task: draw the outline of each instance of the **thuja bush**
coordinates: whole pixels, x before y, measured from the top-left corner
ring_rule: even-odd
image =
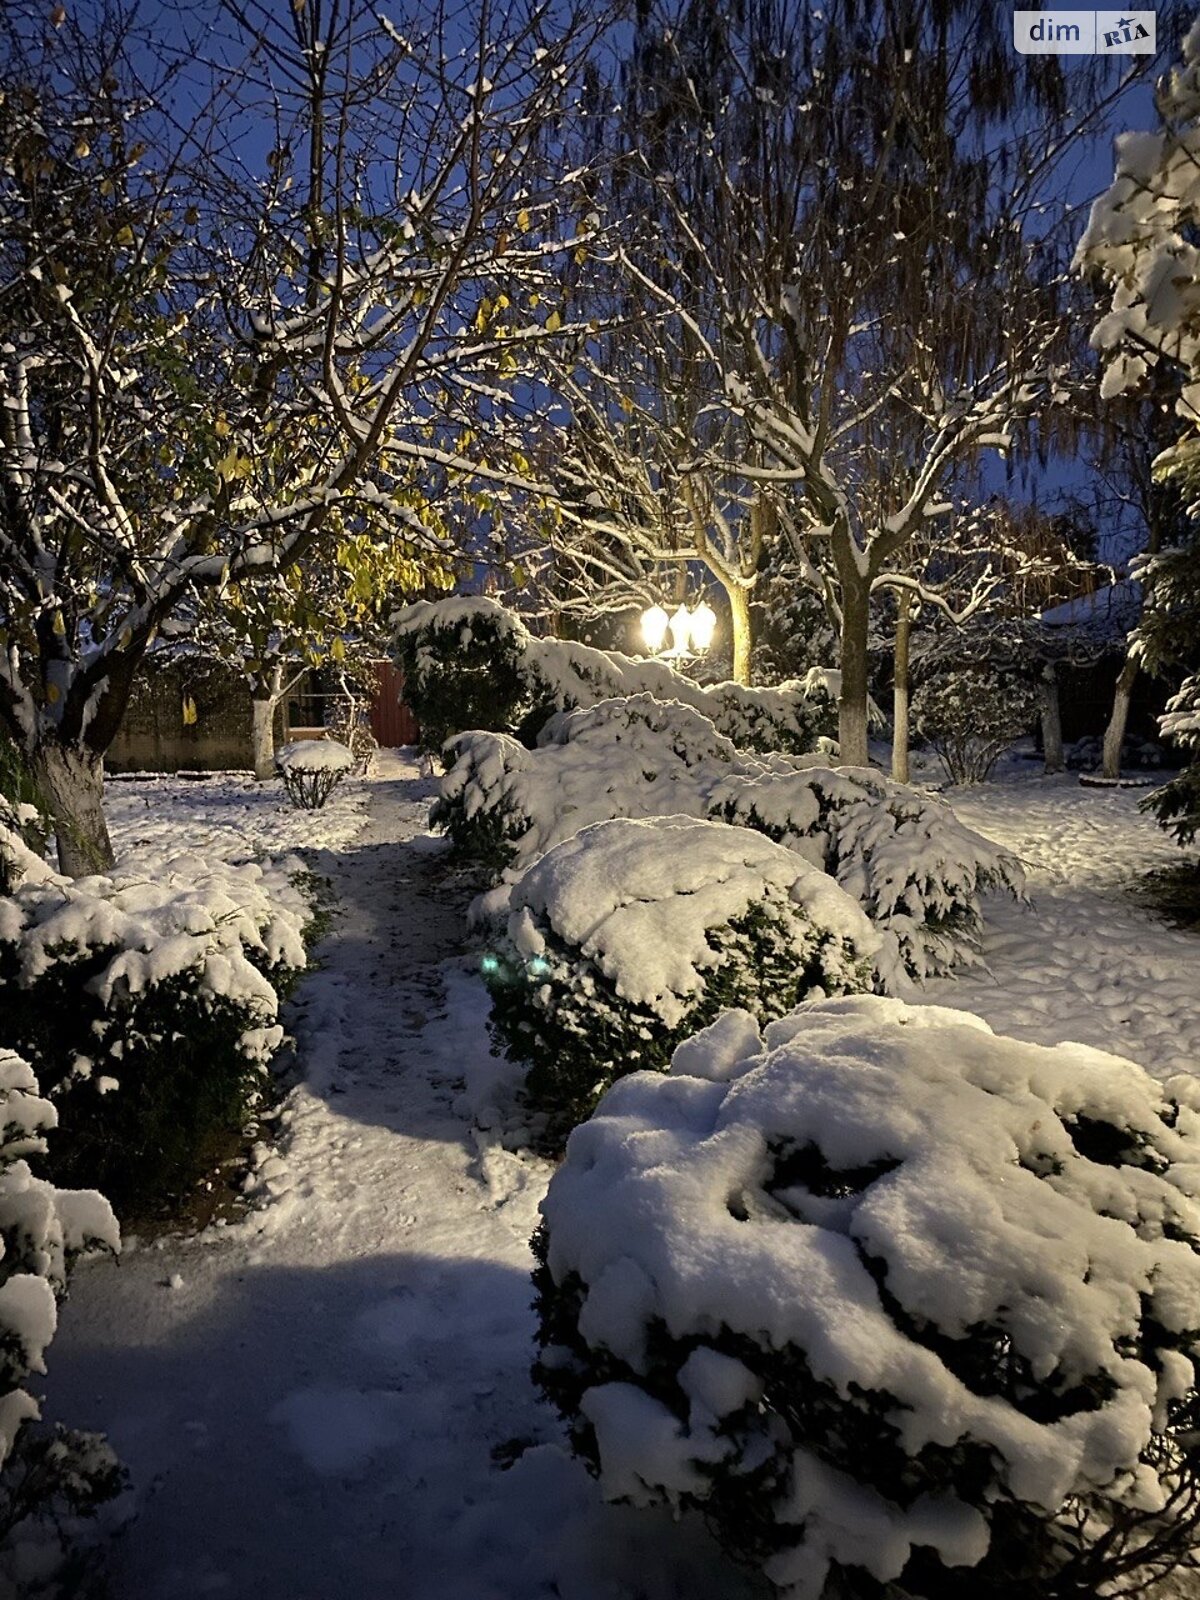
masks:
[[[816,768],[801,772],[771,771],[755,776],[732,774],[711,788],[709,813],[725,821],[759,830],[822,867],[861,904],[881,937],[876,963],[877,986],[890,993],[903,988],[906,980],[923,981],[978,962],[983,923],[982,895],[991,890],[1023,895],[1024,874],[1017,858],[959,820],[946,803],[867,769]]]
[[[41,1410],[32,1388],[45,1369],[45,1356],[56,1328],[58,1305],[66,1291],[68,1270],[75,1257],[90,1251],[117,1251],[120,1235],[109,1203],[98,1193],[65,1191],[36,1175],[32,1164],[45,1157],[48,1136],[57,1126],[57,1110],[42,1096],[31,1066],[11,1051],[0,1048],[0,1477],[0,1546],[22,1522],[88,1512],[117,1491],[122,1477],[114,1455],[99,1435],[60,1428],[44,1431],[35,1426]]]
[[[1200,1350],[1200,1087],[1190,1076],[1161,1086],[1132,1063],[1073,1043],[1047,1048],[998,1037],[974,1016],[869,995],[810,1003],[760,1033],[753,1017],[732,1011],[680,1047],[669,1075],[642,1073],[618,1082],[572,1139],[544,1202],[537,1280],[541,1351],[535,1375],[567,1420],[573,1443],[612,1500],[700,1508],[728,1545],[791,1598],[919,1596],[924,1600],[1063,1600],[1139,1591],[1190,1558],[1200,1524],[1200,1420],[1195,1363]]]
[[[29,873],[0,899],[0,1040],[34,1064],[43,1088],[66,1113],[48,1158],[55,1180],[102,1189],[123,1216],[145,1216],[178,1205],[236,1144],[266,1087],[269,1062],[284,1036],[278,1021],[279,999],[304,965],[310,900],[302,884],[278,869],[181,857],[123,864],[110,875],[71,880],[45,869]]]
[[[684,817],[608,821],[588,828],[550,850],[516,883],[504,929],[484,960],[495,1034],[508,1057],[528,1066],[523,1094],[544,1148],[557,1148],[615,1078],[638,1069],[665,1069],[675,1044],[729,1006],[741,1006],[764,1020],[782,1014],[804,997],[866,988],[877,940],[860,909],[825,875],[784,848],[750,831]]]

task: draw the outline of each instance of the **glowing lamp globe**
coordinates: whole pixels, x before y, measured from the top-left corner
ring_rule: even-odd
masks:
[[[699,651],[706,651],[711,644],[715,633],[717,622],[716,614],[706,601],[702,600],[691,616],[691,639],[693,647]]]
[[[662,648],[667,631],[671,624],[669,616],[663,607],[655,604],[644,612],[641,619],[642,634],[647,647],[651,653],[658,653]]]
[[[686,607],[681,603],[670,619],[669,624],[673,642],[673,653],[684,654],[688,650],[691,631],[691,616]]]

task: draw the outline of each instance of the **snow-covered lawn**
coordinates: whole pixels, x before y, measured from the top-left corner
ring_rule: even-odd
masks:
[[[132,1489],[99,1530],[115,1593],[131,1600],[191,1600],[210,1595],[278,1600],[750,1600],[768,1590],[730,1565],[695,1522],[602,1506],[596,1487],[563,1449],[557,1420],[529,1383],[533,1325],[528,1242],[550,1167],[491,1145],[464,1118],[488,1064],[483,988],[458,957],[466,893],[447,872],[441,843],[423,833],[430,789],[403,760],[383,754],[366,783],[353,780],[318,814],[284,810],[277,787],[226,779],[114,783],[109,800],[120,844],[177,831],[180,843],[222,854],[323,846],[341,898],[341,915],[291,1013],[309,1075],[288,1101],[279,1149],[265,1156],[254,1178],[264,1203],[244,1222],[189,1240],[129,1246],[120,1264],[86,1264],[78,1273],[50,1360],[50,1411],[75,1425],[104,1428],[132,1473]],[[1200,1064],[1200,937],[1161,925],[1123,893],[1123,879],[1178,858],[1174,847],[1136,809],[1137,795],[1082,790],[1073,779],[1021,778],[956,801],[964,820],[1019,850],[1030,866],[1031,906],[990,901],[986,953],[992,970],[928,986],[924,999],[978,1011],[999,1030],[1048,1042],[1074,1038],[1129,1054],[1159,1074]]]

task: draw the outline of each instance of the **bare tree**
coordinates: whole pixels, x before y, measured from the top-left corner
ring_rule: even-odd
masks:
[[[559,328],[495,315],[496,306],[552,284],[557,260],[581,246],[570,194],[539,165],[540,143],[570,103],[580,24],[566,9],[512,1],[410,10],[406,37],[362,0],[313,0],[301,7],[230,3],[223,31],[196,44],[210,52],[212,93],[189,119],[155,50],[132,37],[133,18],[113,10],[85,24],[16,0],[1,23],[6,87],[0,135],[0,720],[22,747],[53,808],[64,869],[95,870],[113,859],[102,810],[102,765],[145,651],[194,592],[285,570],[357,512],[388,513],[419,543],[404,496],[416,471],[510,481],[478,448],[464,448],[461,422],[483,390],[499,405],[526,351]]]

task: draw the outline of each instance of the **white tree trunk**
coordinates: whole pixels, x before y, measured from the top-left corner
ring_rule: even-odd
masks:
[[[266,780],[275,776],[274,747],[274,715],[277,701],[272,697],[263,698],[257,695],[252,698],[252,743],[254,772],[257,780]]]
[[[909,644],[911,623],[910,596],[905,590],[897,594],[897,615],[894,648],[892,778],[899,782],[908,783],[910,775],[909,678]]]
[[[61,872],[75,878],[111,869],[115,859],[103,809],[103,758],[83,746],[64,746],[50,740],[36,747],[32,759],[34,774],[55,822],[57,851]]]
[[[1139,671],[1137,658],[1127,655],[1116,681],[1112,711],[1104,734],[1102,775],[1108,779],[1120,779],[1121,757],[1134,685]]]
[[[1057,671],[1053,665],[1048,665],[1043,669],[1041,721],[1046,774],[1055,774],[1063,772],[1065,767]]]

